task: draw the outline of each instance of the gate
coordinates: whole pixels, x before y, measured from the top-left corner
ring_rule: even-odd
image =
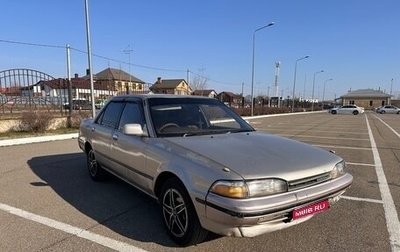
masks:
[[[35,109],[52,109],[61,108],[61,100],[40,95],[40,91],[41,87],[39,83],[42,81],[47,81],[55,79],[54,77],[45,73],[36,70],[28,69],[7,69],[9,70],[0,71],[0,107],[2,112],[4,113],[16,111],[23,111]]]

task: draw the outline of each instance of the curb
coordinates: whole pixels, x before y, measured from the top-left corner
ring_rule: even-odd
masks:
[[[12,139],[0,140],[0,147],[17,145],[33,143],[46,142],[50,141],[63,140],[78,138],[78,133],[70,133],[72,134],[53,135],[47,136],[43,136],[24,138],[18,138]]]

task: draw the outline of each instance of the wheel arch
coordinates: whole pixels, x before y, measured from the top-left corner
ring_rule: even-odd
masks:
[[[88,153],[91,148],[92,150],[92,147],[90,143],[89,142],[85,142],[85,146],[84,144],[85,148],[85,154],[87,154]]]
[[[157,178],[155,182],[154,190],[154,194],[158,199],[161,192],[161,190],[163,186],[166,181],[172,178],[176,178],[183,184],[182,180],[175,174],[171,172],[167,171],[162,173],[157,177]],[[186,187],[185,188],[187,191]]]

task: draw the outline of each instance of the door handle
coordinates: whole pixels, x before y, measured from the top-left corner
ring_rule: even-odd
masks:
[[[116,141],[119,139],[119,136],[116,134],[113,134],[112,138],[115,142]]]

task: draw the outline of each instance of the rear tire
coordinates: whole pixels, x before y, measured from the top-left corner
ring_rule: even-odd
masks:
[[[182,246],[190,246],[199,243],[205,239],[208,233],[208,231],[201,227],[196,211],[190,198],[184,186],[178,178],[172,178],[167,180],[163,186],[160,193],[159,200],[163,222],[167,232],[173,241]]]
[[[91,149],[87,152],[87,165],[90,177],[95,181],[101,181],[105,180],[106,176],[106,172],[97,161],[95,155],[94,151],[95,150]]]
[[[337,111],[336,110],[332,110],[331,113],[332,114],[337,114]]]

